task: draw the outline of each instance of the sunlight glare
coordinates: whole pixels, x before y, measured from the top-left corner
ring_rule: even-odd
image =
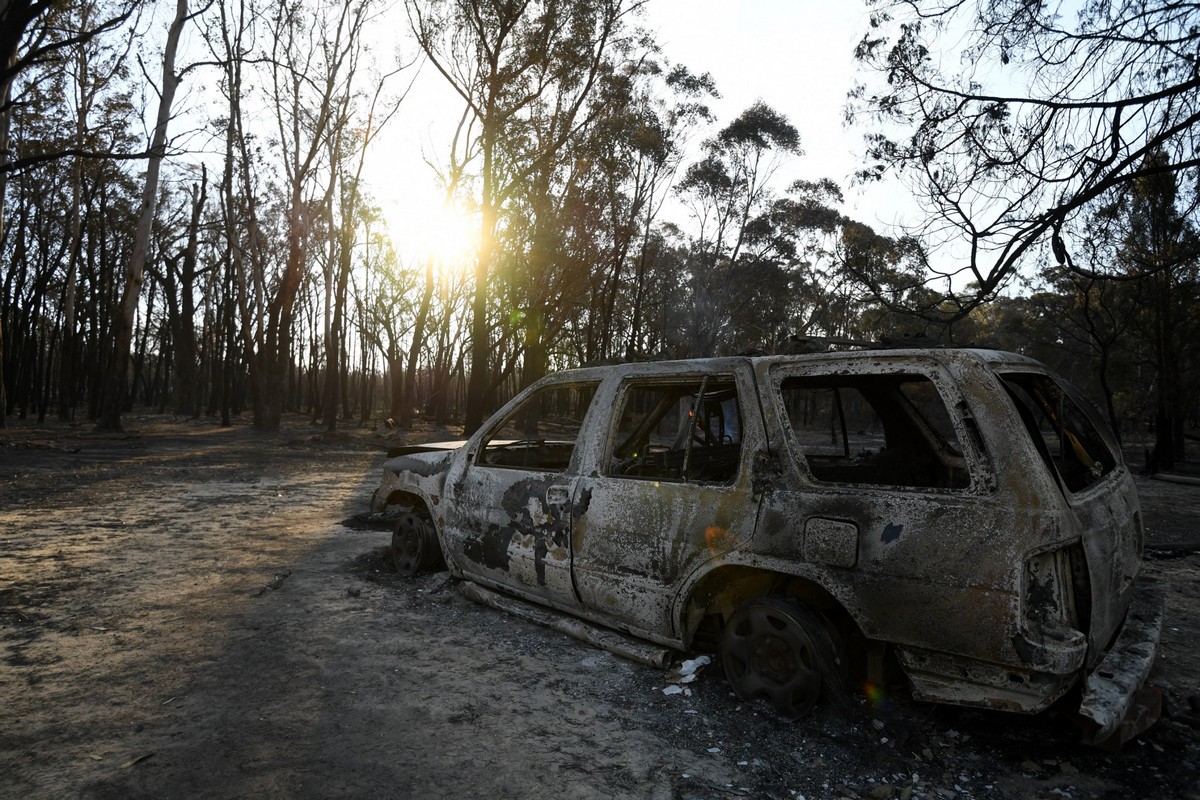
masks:
[[[402,257],[422,265],[432,262],[437,271],[445,273],[469,271],[476,256],[479,236],[479,218],[435,196],[423,197],[408,196],[394,199],[388,210],[388,223],[395,243]]]

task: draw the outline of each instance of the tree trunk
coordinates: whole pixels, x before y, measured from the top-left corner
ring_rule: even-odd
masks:
[[[11,85],[11,81],[4,81],[0,86],[0,167],[7,163],[9,155],[9,139],[11,120],[11,109],[9,104]],[[0,314],[0,428],[6,427],[7,406],[4,333],[5,320],[4,315]],[[0,170],[0,241],[4,240],[5,222],[5,199],[7,195],[7,173]],[[6,68],[11,68],[16,63],[16,41],[19,41],[19,36],[14,42],[12,52],[2,54]]]
[[[491,264],[496,247],[495,236],[497,210],[487,197],[490,191],[491,151],[485,147],[484,184],[484,203],[481,226],[482,232],[478,258],[475,267],[475,282],[472,307],[471,346],[471,370],[467,390],[464,435],[468,436],[481,426],[488,403],[490,345],[487,320],[487,296]]]
[[[164,52],[162,89],[143,190],[141,212],[135,235],[133,250],[126,272],[120,303],[113,320],[113,357],[109,369],[109,389],[104,401],[99,427],[103,429],[121,430],[121,415],[125,397],[127,368],[133,332],[134,316],[142,284],[147,251],[156,210],[159,172],[164,153],[173,100],[180,80],[175,72],[175,59],[182,31],[188,12],[188,0],[177,0],[176,15],[169,29]]]
[[[415,387],[417,363],[424,343],[426,326],[435,284],[432,262],[426,265],[425,285],[414,324],[412,340],[410,345],[400,401],[398,423],[403,428],[412,428],[412,414],[415,402]]]
[[[339,394],[343,387],[342,372],[342,330],[344,326],[345,309],[351,261],[352,231],[343,230],[342,239],[339,249],[336,284],[333,301],[334,305],[329,337],[326,343],[326,369],[323,408],[323,420],[327,431],[335,431],[337,426],[337,414]]]
[[[186,249],[183,255],[180,276],[179,314],[172,327],[176,354],[176,405],[177,414],[190,418],[198,417],[199,407],[196,395],[197,381],[197,347],[194,322],[195,310],[193,291],[196,278],[198,241],[202,210],[206,199],[207,177],[206,168],[202,165],[200,184],[192,186],[192,213],[189,226]]]

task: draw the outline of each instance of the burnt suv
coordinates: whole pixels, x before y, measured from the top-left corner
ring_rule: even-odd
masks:
[[[444,560],[453,575],[670,648],[718,651],[727,677],[740,698],[764,700],[788,718],[806,714],[824,690],[850,679],[882,682],[886,664],[898,664],[917,699],[1024,712],[1042,711],[1076,687],[1087,740],[1119,743],[1154,721],[1159,696],[1146,685],[1162,626],[1162,596],[1138,583],[1143,535],[1137,493],[1113,436],[1072,388],[1036,361],[1010,353],[961,349],[910,349],[637,363],[570,370],[544,378],[513,399],[468,440],[394,450],[372,501],[373,510],[402,510],[392,547],[398,570],[413,573]]]

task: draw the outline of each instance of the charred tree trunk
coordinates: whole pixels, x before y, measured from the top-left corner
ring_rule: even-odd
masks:
[[[142,196],[142,205],[131,257],[126,271],[120,303],[113,320],[114,329],[112,359],[109,369],[109,386],[99,424],[103,429],[121,430],[121,416],[126,390],[126,373],[133,333],[134,317],[142,283],[149,241],[156,210],[159,172],[165,152],[167,133],[174,96],[180,79],[175,70],[175,59],[182,30],[188,14],[188,0],[177,0],[176,15],[169,28],[164,54],[161,94]]]
[[[426,326],[433,295],[435,281],[432,262],[426,265],[425,283],[418,309],[401,389],[402,395],[399,406],[398,424],[406,429],[412,427],[412,414],[415,403],[415,386],[418,360],[424,344]]]
[[[197,259],[199,230],[203,207],[206,199],[207,177],[206,168],[202,165],[200,183],[192,188],[192,212],[189,225],[187,243],[180,268],[178,315],[172,325],[172,337],[175,347],[175,408],[180,415],[192,418],[199,416],[199,403],[196,392],[198,382],[197,347],[194,322],[195,312],[194,290],[197,273]]]

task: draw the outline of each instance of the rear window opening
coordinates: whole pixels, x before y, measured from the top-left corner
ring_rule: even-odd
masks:
[[[784,378],[780,385],[781,396],[795,440],[813,478],[825,482],[951,489],[965,489],[971,484],[970,472],[945,402],[930,378],[921,374],[795,376]]]
[[[1070,393],[1047,375],[1035,373],[1001,373],[1001,378],[1042,458],[1068,492],[1078,493],[1097,483],[1115,468],[1117,460],[1102,436],[1097,424]]]

